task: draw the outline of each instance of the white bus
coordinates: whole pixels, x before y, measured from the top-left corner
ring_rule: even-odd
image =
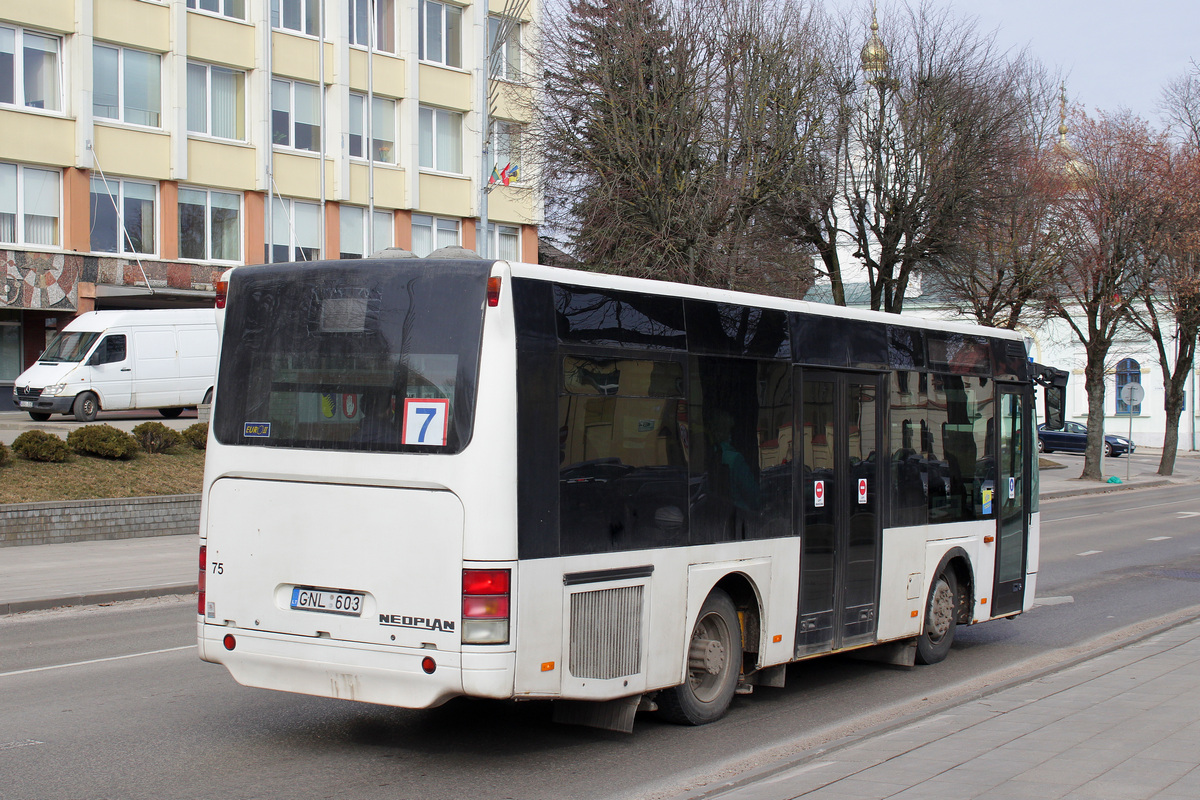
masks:
[[[560,720],[628,730],[639,707],[678,722],[702,725],[724,715],[736,691],[782,685],[787,663],[846,650],[899,664],[934,663],[946,657],[957,626],[1020,614],[1033,602],[1039,556],[1032,370],[1021,337],[1011,332],[688,286],[500,261],[403,259],[237,267],[230,277],[200,522],[198,637],[201,658],[222,664],[244,685],[413,708],[434,707],[456,696],[555,700]]]

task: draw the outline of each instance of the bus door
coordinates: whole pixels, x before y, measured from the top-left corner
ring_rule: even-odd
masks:
[[[886,463],[883,418],[886,383],[882,375],[803,370],[799,372],[800,418],[802,426],[801,513],[804,518],[801,554],[799,608],[796,653],[798,657],[875,641],[877,621],[882,484],[882,465]]]
[[[993,590],[993,616],[1022,610],[1024,598],[1029,525],[1029,503],[1028,490],[1031,465],[1027,463],[1033,451],[1028,421],[1032,405],[1031,388],[1026,386],[997,384],[999,405],[998,446],[994,449],[998,456],[996,475],[995,499],[998,503],[995,567],[995,582]]]

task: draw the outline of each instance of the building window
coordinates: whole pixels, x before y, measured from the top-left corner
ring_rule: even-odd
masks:
[[[396,160],[396,100],[373,97],[371,120],[370,123],[373,130],[371,145],[372,159],[377,162],[394,164]],[[350,93],[349,128],[349,156],[356,158],[364,158],[364,132],[367,126],[366,113],[366,95]]]
[[[367,212],[365,208],[342,205],[340,211],[340,257],[345,259],[354,258],[362,258],[370,254],[392,246],[393,238],[393,216],[391,211],[375,211],[372,218],[373,223],[369,231],[366,226]]]
[[[510,81],[519,81],[521,64],[520,41],[520,22],[503,17],[489,16],[489,27],[490,77]]]
[[[313,261],[320,258],[320,235],[322,222],[319,204],[275,197],[272,202],[271,235],[269,261],[276,263],[292,261]]]
[[[396,53],[396,23],[394,0],[374,0],[375,17],[374,22],[374,49],[390,53]],[[372,0],[348,0],[349,22],[348,32],[350,44],[365,47],[372,45],[369,39],[372,33],[370,26]]]
[[[226,139],[245,140],[245,73],[212,65],[187,63],[187,128],[189,132],[203,134]]]
[[[521,125],[511,122],[495,121],[492,126],[492,148],[491,152],[492,166],[489,183],[506,185],[521,180]]]
[[[57,111],[61,109],[61,91],[59,47],[61,41],[56,37],[48,36],[19,28],[0,26],[0,104]]]
[[[495,253],[495,257],[501,259],[509,261],[520,261],[520,228],[502,224],[498,226],[494,223],[489,223],[486,248],[488,253]],[[493,249],[496,242],[497,228],[499,233],[498,249]]]
[[[188,259],[236,262],[241,262],[241,226],[240,222],[241,200],[239,194],[210,190],[180,187],[178,195],[179,238],[179,253],[181,258]]]
[[[245,0],[187,0],[186,6],[190,9],[204,11],[240,20],[245,20]]]
[[[414,214],[412,218],[412,252],[419,257],[427,256],[436,249],[448,246],[454,246],[460,244],[460,224],[458,220],[432,217]]]
[[[320,29],[320,0],[271,0],[271,23],[273,28],[297,32],[313,36],[318,36]]]
[[[1140,403],[1127,404],[1121,400],[1121,391],[1124,386],[1130,383],[1141,384],[1141,372],[1139,362],[1131,358],[1125,358],[1118,363],[1116,370],[1116,415],[1130,415],[1135,416],[1141,413]]]
[[[320,100],[318,87],[312,84],[276,79],[272,79],[272,140],[275,145],[316,152],[321,151]]]
[[[60,173],[56,170],[39,169],[21,165],[0,163],[0,243],[59,246]]]
[[[458,68],[462,67],[462,7],[432,0],[420,0],[419,39],[419,59]]]
[[[90,203],[90,228],[91,250],[97,252],[154,254],[156,250],[156,197],[157,189],[155,185],[112,178],[105,179],[94,175],[91,180]]]
[[[462,174],[462,121],[463,117],[462,113],[422,106],[419,110],[419,167],[450,173]]]
[[[98,118],[113,119],[132,124],[159,127],[161,110],[161,84],[160,55],[142,51],[96,44],[93,53],[93,115]]]

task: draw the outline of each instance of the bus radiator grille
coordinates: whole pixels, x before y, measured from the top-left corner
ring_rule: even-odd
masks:
[[[570,648],[570,673],[576,678],[611,679],[633,675],[640,671],[640,642],[644,585],[638,585],[595,591],[572,593],[571,598]]]

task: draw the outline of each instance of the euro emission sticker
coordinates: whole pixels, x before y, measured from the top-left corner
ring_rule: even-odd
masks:
[[[271,424],[268,422],[245,422],[243,433],[244,437],[253,437],[266,438],[270,436],[270,430]]]

